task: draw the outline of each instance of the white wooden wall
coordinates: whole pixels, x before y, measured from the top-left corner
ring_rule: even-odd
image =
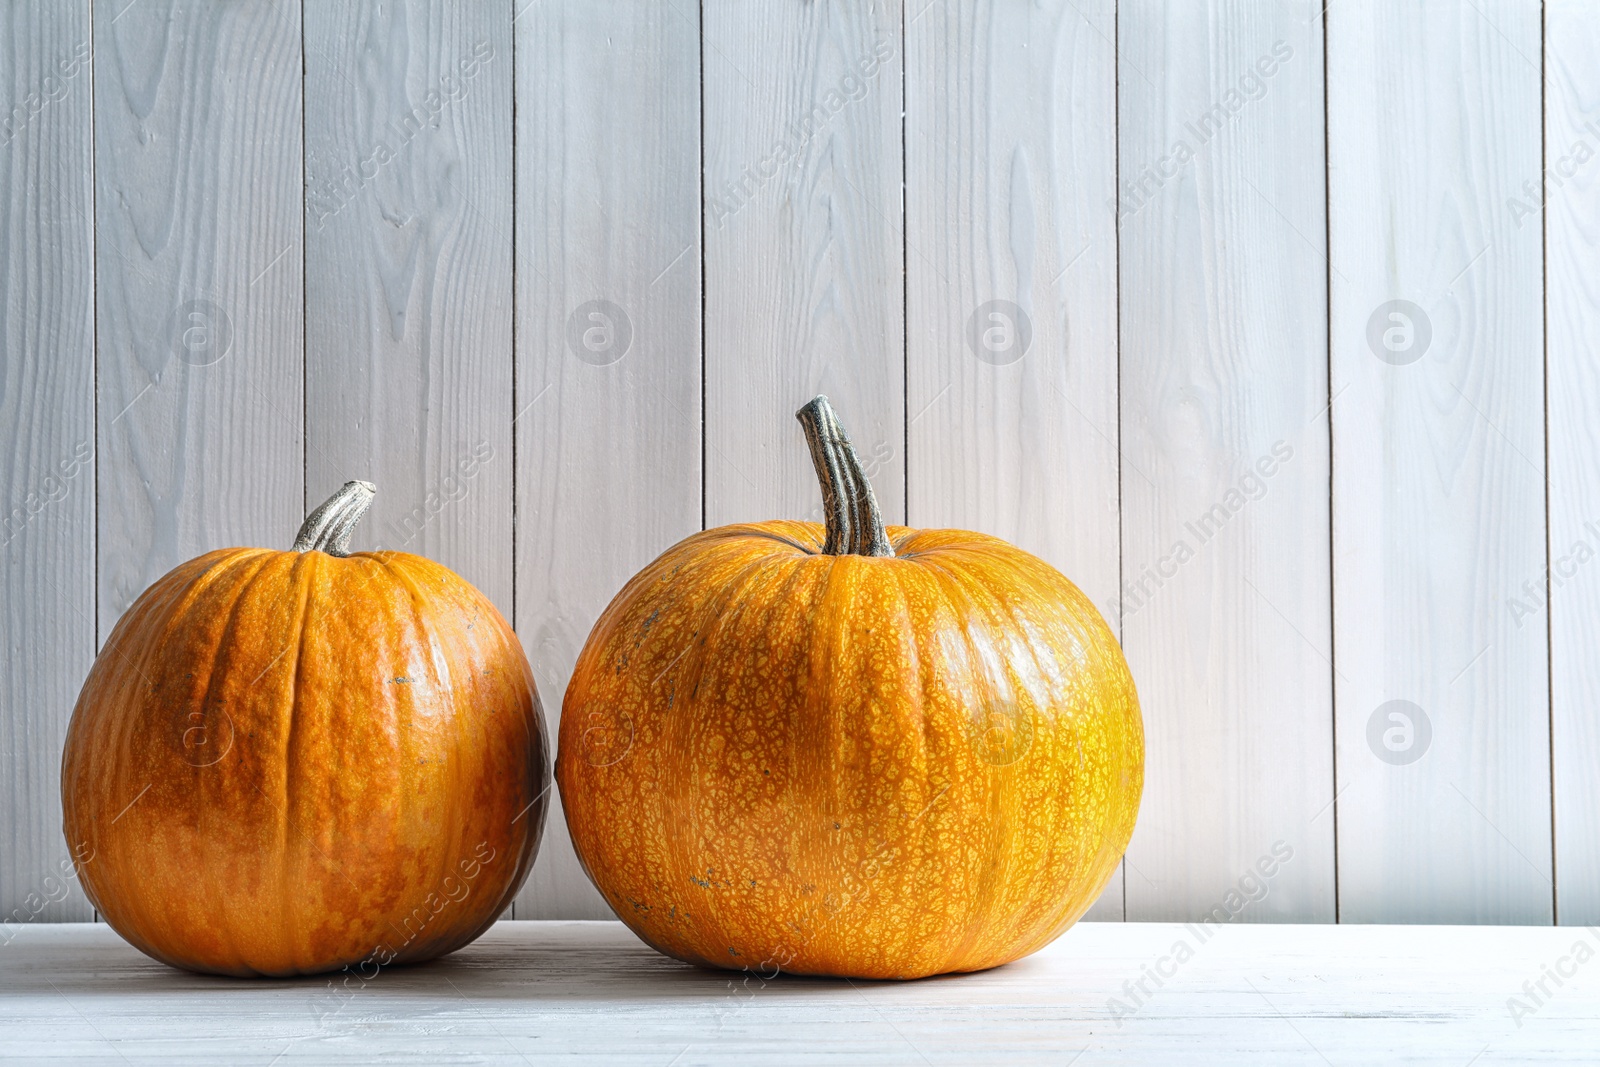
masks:
[[[996,532],[1058,564],[1119,630],[1143,698],[1149,746],[1145,805],[1123,870],[1091,914],[1102,919],[1192,919],[1221,907],[1241,920],[1600,923],[1600,360],[1600,9],[1582,0],[1277,0],[720,0],[238,3],[18,0],[0,13],[0,724],[0,923],[92,917],[80,890],[62,875],[57,766],[69,710],[98,643],[141,589],[179,561],[223,544],[286,545],[306,508],[351,476],[380,484],[364,543],[421,552],[460,570],[512,617],[534,664],[553,732],[570,667],[597,614],[629,574],[704,524],[819,513],[793,410],[822,390],[847,418],[891,520]],[[601,917],[557,814],[516,917]]]

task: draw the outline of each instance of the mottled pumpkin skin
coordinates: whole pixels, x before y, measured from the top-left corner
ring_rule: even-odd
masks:
[[[177,567],[143,594],[119,621],[82,690],[68,733],[62,773],[65,831],[88,896],[106,921],[143,952],[180,968],[233,975],[299,975],[355,966],[368,978],[381,966],[431,958],[468,944],[498,917],[527,876],[545,819],[547,743],[531,672],[515,635],[486,597],[448,569],[417,556],[387,552],[350,556],[227,548]]]
[[[896,558],[821,554],[823,528],[809,523],[771,522],[703,531],[669,550],[627,584],[599,621],[577,663],[563,708],[556,773],[572,838],[591,878],[621,919],[659,951],[703,966],[875,978],[907,978],[992,967],[1033,952],[1059,935],[1089,907],[1109,879],[1131,837],[1142,787],[1143,733],[1134,686],[1114,637],[1088,599],[1050,565],[997,539],[965,531],[888,528]]]

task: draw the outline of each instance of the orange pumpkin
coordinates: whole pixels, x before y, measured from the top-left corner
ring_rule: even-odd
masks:
[[[1088,599],[1052,566],[992,536],[953,530],[886,529],[856,455],[824,396],[799,412],[822,486],[827,525],[779,521],[714,528],[680,541],[629,582],[600,618],[577,662],[563,708],[556,769],[569,829],[588,874],[613,909],[640,937],[667,955],[705,966],[872,978],[905,978],[994,967],[1037,950],[1068,928],[1104,889],[1131,837],[1142,787],[1143,734],[1134,686],[1115,638]]]
[[[489,600],[448,568],[399,552],[345,553],[351,530],[371,504],[373,486],[351,481],[305,521],[293,550],[219,549],[179,566],[147,590],[122,617],[91,669],[69,726],[61,775],[65,831],[89,898],[108,923],[143,952],[180,968],[232,975],[297,975],[354,966],[367,978],[383,965],[429,959],[470,943],[504,911],[532,865],[545,817],[546,741],[532,675],[517,638]]]

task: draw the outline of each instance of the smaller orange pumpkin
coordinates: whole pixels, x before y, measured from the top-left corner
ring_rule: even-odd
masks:
[[[181,565],[148,589],[121,618],[91,670],[69,725],[61,773],[65,832],[88,896],[110,926],[147,954],[181,968],[230,975],[295,975],[359,966],[366,977],[378,966],[429,959],[469,944],[507,908],[534,860],[546,813],[546,738],[532,674],[516,636],[488,599],[447,568],[415,555],[393,552],[346,554],[350,533],[373,500],[371,484],[351,481],[307,519],[291,552],[243,548],[217,550]]]

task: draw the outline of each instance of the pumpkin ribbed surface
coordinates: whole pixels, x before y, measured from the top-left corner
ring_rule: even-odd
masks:
[[[117,931],[150,955],[184,968],[231,974],[286,975],[425,959],[467,944],[499,915],[527,875],[543,824],[546,744],[531,673],[514,634],[487,599],[448,569],[417,556],[226,549],[184,563],[147,590],[117,624],[82,691],[67,738],[62,783],[66,834],[90,900]]]
[[[1143,737],[1135,690],[1115,639],[1091,603],[1052,566],[995,538],[963,531],[887,528],[893,557],[825,553],[822,525],[779,521],[715,529],[687,538],[634,577],[599,620],[576,666],[563,707],[557,774],[571,836],[591,878],[620,917],[652,946],[679,959],[720,967],[886,978],[988,968],[1047,944],[1083,913],[1107,882],[1131,836],[1142,786]]]

